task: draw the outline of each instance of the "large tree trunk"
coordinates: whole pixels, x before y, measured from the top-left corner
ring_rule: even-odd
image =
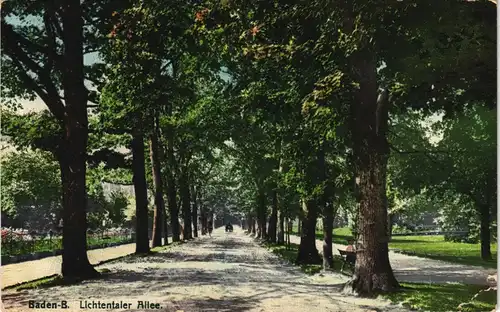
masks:
[[[388,216],[388,231],[387,229],[389,240],[392,236],[392,232],[393,228],[394,220],[395,215],[391,213],[389,213]]]
[[[62,204],[63,232],[62,274],[65,278],[74,279],[81,279],[95,277],[99,274],[90,263],[87,256],[86,235],[87,226],[86,211],[87,202],[86,195],[86,166],[88,135],[88,125],[87,104],[88,94],[84,82],[83,43],[83,27],[82,8],[79,1],[74,0],[66,2],[63,6],[61,15],[63,27],[64,57],[63,55],[64,67],[62,75],[62,81],[65,103],[65,121],[61,120],[65,126],[64,148],[61,152],[60,160],[63,194]]]
[[[207,227],[207,220],[206,209],[203,204],[202,199],[203,194],[202,191],[201,187],[196,188],[196,196],[197,206],[199,207],[200,219],[201,235],[206,235],[208,230]]]
[[[179,211],[177,203],[177,191],[176,187],[175,174],[174,174],[176,165],[175,162],[175,157],[173,147],[173,136],[171,132],[168,132],[167,151],[167,160],[168,164],[167,175],[167,196],[172,232],[172,242],[180,242],[180,232],[179,215]]]
[[[246,232],[250,233],[251,231],[251,226],[252,218],[250,214],[247,214],[246,219]]]
[[[480,234],[481,254],[481,258],[486,261],[492,259],[491,250],[491,243],[490,220],[490,204],[479,204],[480,227]]]
[[[175,180],[171,172],[167,177],[167,193],[168,207],[170,216],[170,220],[172,231],[172,242],[176,242],[180,241],[180,225],[178,220],[179,216],[179,212],[177,204],[176,195],[177,194]]]
[[[145,156],[144,139],[142,134],[134,130],[132,141],[132,149],[133,159],[132,163],[134,188],[136,201],[136,254],[149,252],[148,215],[147,184],[145,174]]]
[[[279,218],[278,226],[279,226],[278,230],[278,234],[277,238],[278,240],[278,244],[283,245],[285,241],[285,212],[280,210],[278,220]],[[284,209],[282,208],[280,207],[280,209]]]
[[[275,183],[271,194],[272,196],[272,200],[271,213],[269,218],[268,233],[267,241],[271,243],[276,243],[277,238],[278,216],[278,185],[279,184]],[[277,155],[281,155],[281,137],[275,141],[275,151]],[[276,163],[277,170],[281,170],[281,156]]]
[[[164,217],[163,220],[164,224],[163,229],[164,227],[164,244],[167,245],[169,244],[168,237],[168,222],[167,209],[168,208],[164,207],[164,214],[163,212]]]
[[[316,247],[316,238],[315,234],[317,218],[317,204],[316,200],[303,200],[302,203],[302,208],[305,213],[303,218],[302,225],[301,238],[300,242],[299,249],[296,261],[297,264],[320,264],[322,260]]]
[[[87,244],[86,231],[87,227],[86,212],[87,200],[86,196],[85,179],[86,166],[85,159],[77,156],[67,159],[67,154],[60,157],[60,163],[63,194],[63,211],[62,215],[63,221],[63,239],[62,268],[62,274],[64,278],[73,279],[84,279],[98,276],[99,274],[90,263],[87,256]],[[65,153],[72,152],[76,154],[76,148],[66,149]],[[84,154],[86,149],[83,149]]]
[[[262,239],[266,239],[266,224],[267,222],[266,217],[267,211],[266,200],[266,196],[263,190],[259,190],[258,195],[257,194],[258,198],[257,200],[258,204],[257,210],[258,208],[258,213],[257,217],[258,221],[258,238]]]
[[[201,224],[201,233],[202,235],[206,235],[208,231],[207,216],[204,206],[201,203],[200,206]]]
[[[278,226],[279,226],[278,231],[278,244],[284,244],[285,240],[285,216],[287,212],[286,210],[288,209],[287,204],[285,201],[284,190],[280,187],[278,190],[277,198],[278,210],[279,215],[278,218],[279,219]],[[285,166],[283,158],[281,156],[280,160],[279,171],[280,175],[288,169]]]
[[[333,248],[332,244],[333,240],[333,226],[334,216],[333,207],[330,205],[326,205],[324,213],[323,222],[323,266],[325,270],[328,268],[333,268]]]
[[[193,235],[194,237],[198,237],[198,214],[197,195],[196,190],[193,184],[191,184],[192,207],[192,219],[193,231]]]
[[[387,138],[388,119],[387,94],[385,90],[377,100],[377,83],[376,62],[367,55],[360,56],[356,58],[354,66],[359,74],[357,78],[360,85],[355,102],[351,104],[351,128],[356,175],[360,201],[359,206],[359,234],[357,256],[353,278],[347,285],[346,289],[354,290],[357,294],[369,296],[379,292],[392,291],[400,287],[395,277],[389,261],[388,252],[387,218],[386,174],[389,149]]]
[[[188,181],[187,173],[185,172],[186,168],[184,168],[180,174],[179,179],[179,188],[181,204],[182,209],[183,225],[183,234],[184,240],[188,240],[194,238],[192,237],[191,218],[191,202]]]
[[[496,211],[495,206],[497,201],[496,198],[496,185],[497,187],[495,171],[491,171],[486,180],[485,194],[483,202],[475,201],[478,209],[480,221],[480,232],[481,254],[481,258],[486,261],[490,260],[492,259],[491,250],[491,231],[490,227],[492,222],[492,214],[491,216],[492,211]]]
[[[277,233],[278,210],[278,199],[277,197],[278,195],[276,190],[273,190],[272,195],[273,199],[272,206],[271,214],[269,219],[268,234],[267,240],[271,243],[276,243]]]
[[[317,164],[316,169],[318,172],[318,182],[323,183],[324,185],[323,191],[319,198],[319,208],[323,215],[323,247],[322,245],[323,253],[323,269],[333,268],[333,250],[332,246],[333,230],[333,223],[334,215],[333,206],[328,199],[333,198],[333,188],[327,181],[327,176],[325,158],[325,153],[322,147],[317,153]]]
[[[163,214],[165,207],[163,196],[163,183],[161,175],[161,168],[159,150],[157,132],[155,131],[150,137],[150,158],[152,166],[152,173],[155,190],[155,204],[153,226],[152,243],[152,247],[162,246],[162,227],[164,219]]]

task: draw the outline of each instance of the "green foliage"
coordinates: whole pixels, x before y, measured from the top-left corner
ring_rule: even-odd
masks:
[[[62,198],[59,165],[48,151],[24,151],[7,154],[2,161],[2,214],[5,218],[3,225],[27,228],[34,230],[47,231],[57,225],[61,217],[61,202]],[[109,226],[121,226],[125,218],[124,211],[128,204],[127,198],[121,193],[111,193],[109,199],[105,198],[102,187],[102,178],[104,173],[97,174],[95,170],[88,170],[87,191],[89,198],[89,211],[88,215],[90,228],[95,228],[102,225],[102,221],[106,219]]]
[[[422,115],[417,113],[411,114],[404,118],[398,117],[397,123],[394,127],[398,129],[398,136],[393,135],[393,146],[396,151],[391,158],[389,166],[390,174],[390,182],[399,193],[402,198],[398,209],[394,211],[408,220],[417,220],[423,212],[437,212],[437,223],[443,231],[470,231],[466,241],[476,243],[479,239],[479,218],[478,209],[483,205],[489,205],[492,217],[496,216],[496,176],[492,174],[496,169],[496,112],[488,109],[473,107],[464,110],[462,114],[426,125]],[[431,143],[427,137],[430,133],[439,141]],[[494,219],[492,225],[496,224]]]
[[[104,194],[103,183],[104,180],[112,181],[109,176],[113,177],[112,174],[120,173],[121,170],[103,170],[103,166],[87,170],[87,193],[89,198],[87,219],[88,217],[88,227],[91,229],[115,227],[120,227],[124,225],[127,217],[125,211],[129,205],[129,201],[126,195],[120,191],[113,191],[109,194]]]
[[[46,110],[39,113],[29,113],[25,115],[20,115],[10,110],[2,110],[2,122],[1,129],[3,135],[8,137],[8,141],[18,149],[40,149],[44,151],[49,151],[53,153],[57,152],[63,138],[62,128],[55,118]]]
[[[2,186],[1,190],[2,196],[2,216],[7,217],[3,220],[2,225],[20,227],[46,231],[59,222],[61,207],[61,192],[59,166],[50,153],[38,151],[24,151],[22,152],[13,152],[3,156],[2,163]]]

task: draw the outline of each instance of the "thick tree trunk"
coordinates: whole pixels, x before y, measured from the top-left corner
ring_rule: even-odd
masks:
[[[353,152],[359,196],[359,245],[353,278],[346,286],[346,290],[352,290],[361,295],[369,296],[381,292],[392,291],[400,287],[392,271],[388,255],[387,216],[386,175],[389,148],[387,140],[388,115],[387,90],[377,100],[377,83],[376,62],[370,59],[368,55],[361,55],[356,58],[354,66],[359,73],[358,80],[360,85],[355,102],[351,104],[351,129],[353,144]]]
[[[323,215],[323,247],[322,245],[323,253],[323,269],[333,268],[333,249],[332,245],[333,231],[333,224],[334,216],[333,205],[328,200],[333,197],[333,188],[331,184],[327,183],[327,175],[325,159],[325,153],[322,147],[317,153],[317,165],[315,169],[318,171],[318,182],[322,183],[325,185],[322,193],[319,198],[319,208]]]
[[[164,222],[163,214],[165,209],[165,206],[163,196],[163,183],[161,175],[161,167],[157,133],[153,133],[150,137],[150,158],[152,166],[152,173],[155,190],[155,204],[153,224],[152,247],[162,246],[162,226]]]
[[[180,241],[180,225],[178,220],[179,214],[176,197],[176,192],[177,194],[175,180],[173,174],[169,174],[167,178],[167,196],[172,232],[172,242],[176,242]]]
[[[247,232],[250,233],[252,232],[252,217],[249,213],[247,216]]]
[[[163,225],[164,231],[164,244],[167,245],[169,244],[168,236],[168,222],[167,209],[168,208],[164,207],[163,215],[164,217],[163,216],[164,227]]]
[[[175,173],[175,166],[176,168],[173,146],[173,141],[172,134],[169,134],[167,145],[167,159],[168,163],[167,178],[167,197],[171,223],[172,233],[172,242],[179,242],[180,240],[179,209],[177,203],[177,190],[174,171]]]
[[[279,221],[278,224],[278,244],[284,244],[285,242],[285,217],[287,213],[287,209],[288,209],[286,201],[285,203],[285,198],[283,189],[280,187],[278,190],[277,198],[278,210],[279,215],[278,216]],[[288,170],[288,169],[285,165],[283,158],[280,158],[280,162],[279,169],[280,176],[284,172]]]
[[[280,207],[279,215],[278,220],[279,218],[278,227],[279,225],[278,231],[278,235],[277,240],[278,238],[278,244],[283,245],[285,242],[285,213],[280,209],[284,209]]]
[[[202,235],[206,235],[208,230],[207,221],[207,217],[206,212],[204,206],[200,204],[201,225],[201,233]]]
[[[179,186],[181,205],[182,209],[183,225],[183,236],[185,240],[192,239],[191,216],[191,205],[190,194],[189,190],[188,179],[186,175],[185,169],[183,169],[179,177]]]
[[[272,192],[273,200],[271,214],[269,219],[268,234],[267,240],[271,243],[276,243],[277,233],[278,210],[278,200],[277,196],[278,196],[276,189]]]
[[[325,270],[329,268],[333,268],[333,248],[332,244],[333,240],[333,227],[334,215],[332,207],[327,207],[324,213],[323,222],[323,267]]]
[[[258,223],[258,238],[262,239],[266,239],[266,222],[267,224],[266,215],[267,210],[266,201],[266,196],[264,192],[265,191],[260,190],[258,194],[258,217],[257,215]]]
[[[64,278],[73,279],[84,279],[99,276],[99,274],[90,263],[87,256],[87,244],[86,231],[87,227],[86,212],[87,201],[85,183],[85,177],[86,167],[85,158],[79,157],[75,157],[65,160],[68,155],[64,155],[60,159],[61,176],[63,193],[63,211],[62,215],[63,221],[63,242],[62,265],[62,274]],[[64,153],[78,151],[74,149],[68,149]],[[83,149],[84,154],[86,149]]]
[[[320,264],[322,260],[316,247],[316,238],[315,234],[317,218],[317,204],[315,200],[302,201],[302,208],[305,213],[302,222],[301,240],[300,241],[299,249],[296,261],[297,264]]]
[[[491,245],[490,218],[490,204],[483,204],[479,206],[480,224],[480,235],[481,253],[481,259],[487,261],[492,259],[491,250]]]
[[[145,174],[145,156],[144,139],[142,134],[135,131],[132,141],[132,149],[133,159],[132,163],[134,188],[136,201],[136,253],[145,253],[149,252],[148,218],[147,184]]]
[[[390,213],[388,215],[388,234],[387,234],[390,240],[391,236],[392,238],[392,233],[394,221],[394,215]]]
[[[291,245],[290,239],[290,235],[292,231],[293,227],[293,221],[290,219],[289,218],[287,223],[286,238],[286,243],[288,248],[290,248],[290,243]]]
[[[87,256],[86,235],[87,226],[86,211],[87,206],[86,187],[86,167],[88,135],[88,124],[87,103],[88,95],[84,82],[83,41],[83,28],[82,7],[79,1],[66,1],[62,7],[63,41],[64,45],[62,82],[65,101],[65,112],[54,114],[65,127],[64,145],[59,154],[62,180],[63,232],[62,274],[64,278],[73,279],[82,279],[100,276],[90,263]],[[54,109],[47,103],[53,114]]]
[[[192,219],[193,231],[193,235],[194,237],[198,237],[198,214],[197,195],[196,190],[193,184],[191,184],[192,207]]]
[[[244,230],[247,232],[249,232],[250,228],[250,224],[249,215],[247,214],[244,221],[245,222],[244,226]]]

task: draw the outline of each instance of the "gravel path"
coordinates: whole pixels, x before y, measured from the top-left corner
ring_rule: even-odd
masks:
[[[390,251],[389,256],[392,268],[398,281],[405,282],[438,283],[459,283],[481,285],[488,285],[487,280],[487,276],[495,273],[497,269],[491,269],[474,266],[469,266],[426,258],[406,255]],[[296,235],[290,235],[290,239],[291,243],[300,244],[300,237]],[[333,244],[333,252],[338,254],[338,249],[345,249],[346,245]],[[316,245],[319,252],[322,253],[323,240],[317,240]]]
[[[187,312],[224,311],[238,312],[245,311],[293,312],[332,311],[375,311],[402,312],[407,310],[398,306],[390,305],[387,301],[376,299],[364,299],[340,295],[339,291],[346,277],[341,275],[309,276],[301,272],[299,268],[284,263],[274,255],[260,246],[250,237],[245,235],[238,226],[233,233],[224,233],[222,229],[217,229],[211,237],[202,237],[184,244],[172,247],[166,251],[145,257],[128,257],[99,266],[111,270],[105,278],[71,286],[15,292],[11,290],[2,293],[3,311],[29,311],[29,300],[53,302],[67,301],[69,308],[61,311],[87,311],[80,304],[100,301],[104,303],[121,302],[132,304],[129,308],[101,309],[99,311],[155,311],[137,305],[139,301],[145,301],[162,306],[158,311],[183,311]],[[36,311],[55,311],[40,309]]]
[[[7,287],[22,283],[31,281],[57,274],[61,274],[62,260],[62,256],[55,256],[51,257],[47,257],[42,259],[4,265],[0,266],[1,288],[3,289]],[[136,245],[137,244],[133,243],[111,247],[95,249],[87,251],[88,258],[91,264],[96,265],[102,262],[114,259],[135,253]],[[35,266],[36,270],[33,269]]]

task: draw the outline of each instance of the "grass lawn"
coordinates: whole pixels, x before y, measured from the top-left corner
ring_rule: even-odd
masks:
[[[459,310],[457,308],[461,303],[468,302],[477,293],[485,288],[480,286],[459,284],[430,284],[408,283],[401,283],[402,288],[399,292],[381,295],[383,297],[397,304],[401,303],[405,306],[418,311],[441,312],[457,311],[464,312],[471,312],[490,311],[495,307],[496,301],[496,292],[492,291],[482,293],[473,301]],[[291,244],[290,248],[273,244],[264,243],[264,246],[275,254],[293,264],[297,256],[299,246],[296,244]],[[302,271],[308,274],[314,274],[320,272],[322,267],[321,265],[301,265]],[[333,271],[339,272],[341,265],[340,257],[335,256]],[[349,268],[344,270],[349,272]]]
[[[401,303],[405,306],[419,311],[442,312],[454,311],[467,312],[487,312],[491,311],[495,308],[496,300],[496,291],[483,292],[473,301],[469,302],[474,295],[485,288],[477,285],[451,284],[428,284],[406,283],[401,283],[402,290],[399,292],[382,296],[388,299],[395,303]],[[456,307],[464,302],[469,304],[464,305],[460,310]]]
[[[390,249],[404,253],[439,260],[468,265],[481,266],[492,268],[497,268],[497,242],[491,245],[493,260],[489,261],[482,261],[480,255],[480,244],[473,244],[450,242],[445,241],[443,235],[425,235],[423,236],[394,236],[389,244]],[[347,241],[352,238],[351,231],[347,228],[339,228],[334,229],[333,242],[339,244],[347,244]],[[323,239],[323,233],[319,230],[316,234],[317,239]],[[296,227],[294,231],[296,234]]]

